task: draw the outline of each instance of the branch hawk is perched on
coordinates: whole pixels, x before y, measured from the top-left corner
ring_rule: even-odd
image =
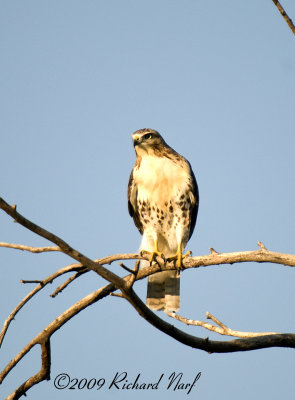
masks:
[[[176,260],[176,267],[181,268],[184,249],[193,232],[196,222],[199,200],[197,183],[189,162],[171,148],[157,131],[150,129],[142,129],[133,133],[132,137],[137,157],[136,162],[130,176],[128,188],[128,206],[129,212],[142,236],[140,251],[150,253],[150,263],[158,255],[163,255],[170,260]],[[156,273],[148,278],[147,300],[146,305],[154,310],[177,311],[180,305],[180,276],[179,271],[167,271]]]

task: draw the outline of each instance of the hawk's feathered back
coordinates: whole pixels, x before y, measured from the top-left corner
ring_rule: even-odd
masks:
[[[142,236],[141,249],[151,252],[155,251],[155,246],[167,258],[175,255],[180,248],[182,252],[194,230],[197,216],[199,198],[196,180],[188,161],[176,152],[168,145],[157,131],[150,129],[142,129],[135,132],[132,136],[137,157],[136,162],[130,176],[128,188],[128,210]],[[149,277],[147,305],[153,309],[169,311],[176,311],[179,307],[179,271],[170,271],[156,274]]]

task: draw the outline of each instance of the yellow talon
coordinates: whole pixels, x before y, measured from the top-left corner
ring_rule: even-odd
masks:
[[[145,253],[150,255],[149,262],[152,263],[155,259],[157,256],[163,258],[164,260],[164,256],[163,253],[158,250],[158,243],[156,239],[154,242],[154,249],[151,253],[151,251],[143,250],[141,252],[142,254]]]
[[[183,265],[182,262],[183,259],[191,254],[191,251],[189,251],[184,254],[182,254],[182,247],[181,243],[178,243],[177,250],[176,254],[173,256],[168,258],[168,261],[172,261],[176,260],[176,267],[180,269],[181,269]]]

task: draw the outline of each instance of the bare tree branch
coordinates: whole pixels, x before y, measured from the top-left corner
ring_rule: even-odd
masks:
[[[288,347],[295,348],[295,334],[284,334],[268,335],[252,338],[238,339],[231,341],[212,341],[190,335],[180,330],[161,319],[148,308],[145,305],[132,289],[131,287],[127,292],[125,290],[124,294],[128,300],[140,315],[148,321],[153,326],[180,342],[191,347],[209,352],[210,353],[222,353],[253,350],[270,347]]]
[[[128,279],[128,284],[127,284],[129,288],[133,288],[132,287],[135,281],[138,274],[140,262],[140,260],[138,260],[135,264],[134,268],[131,272],[131,275],[129,281]]]
[[[6,400],[13,400],[18,399],[27,392],[30,388],[44,380],[50,380],[50,366],[51,362],[50,341],[46,340],[41,343],[41,357],[42,363],[40,371],[33,376],[28,379],[7,397]]]
[[[36,247],[28,246],[17,244],[8,243],[0,242],[0,247],[4,247],[9,248],[16,249],[24,251],[28,251],[34,253],[38,253],[56,251],[60,251],[62,250],[58,247]]]
[[[118,287],[126,285],[126,283],[120,279],[120,277],[105,268],[101,265],[96,263],[92,260],[73,248],[67,243],[56,235],[48,231],[27,219],[20,214],[16,210],[16,205],[11,206],[0,197],[0,207],[18,223],[25,227],[31,231],[48,240],[56,244],[61,250],[61,251],[74,259],[84,265],[96,272],[101,276],[108,281],[114,283]]]
[[[76,272],[76,274],[75,274],[70,277],[54,291],[50,296],[53,298],[57,296],[60,293],[71,283],[76,279],[83,275],[84,274],[90,270],[87,269],[83,269],[80,271]],[[82,265],[81,268],[83,268]]]
[[[214,321],[218,326],[213,325],[202,321],[189,319],[179,315],[171,312],[167,314],[172,318],[173,318],[188,325],[199,326],[222,335],[231,336],[242,338],[250,338],[269,335],[277,335],[280,333],[272,332],[244,332],[233,330],[229,328],[219,320],[208,312],[206,314],[206,318]]]
[[[102,288],[90,294],[77,302],[63,313],[57,318],[52,322],[43,330],[29,343],[17,354],[3,370],[0,374],[0,385],[6,376],[18,363],[36,344],[40,344],[41,346],[45,343],[49,341],[50,337],[59,329],[69,320],[75,315],[90,305],[110,294],[115,288],[112,284],[108,284]],[[11,399],[18,399],[27,390],[25,385],[32,377],[27,380],[18,390],[23,387],[21,395],[20,393],[15,394],[16,397],[11,397]],[[44,364],[50,367],[50,359],[44,360]],[[43,353],[43,356],[48,358],[49,354]],[[44,379],[43,380],[48,378],[49,372]],[[43,358],[42,360],[42,367],[43,369]]]
[[[295,27],[292,21],[292,19],[290,19],[283,7],[280,3],[279,0],[272,0],[275,5],[278,9],[281,14],[290,28],[293,33],[294,35],[295,33]]]
[[[69,265],[55,272],[48,277],[43,280],[30,292],[28,294],[13,310],[5,321],[2,329],[0,333],[0,349],[3,342],[6,333],[11,322],[15,317],[16,315],[29,300],[49,283],[52,283],[54,279],[66,273],[73,271],[73,267],[73,265]],[[74,268],[75,269],[78,267],[76,266]]]

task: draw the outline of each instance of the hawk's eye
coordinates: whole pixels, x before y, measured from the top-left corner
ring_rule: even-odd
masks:
[[[149,133],[150,134],[145,134],[144,137],[145,140],[151,139],[153,136],[153,135]]]

